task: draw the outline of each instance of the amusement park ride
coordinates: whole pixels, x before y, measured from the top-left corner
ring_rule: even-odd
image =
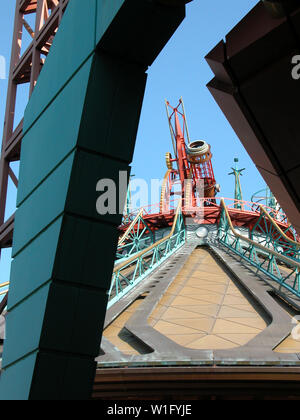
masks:
[[[114,104],[116,92],[132,102],[126,121],[138,121],[145,83],[145,71],[184,18],[186,0],[119,1],[112,11],[110,3],[93,0],[94,8],[81,10],[79,1],[57,0],[18,0],[17,4],[0,171],[0,248],[11,248],[14,231],[14,267],[11,281],[0,284],[0,336],[1,356],[0,399],[89,398],[92,393],[94,399],[145,398],[217,398],[300,397],[300,343],[290,333],[300,309],[300,237],[272,193],[256,192],[250,202],[244,201],[237,158],[231,175],[235,177],[235,198],[220,198],[221,187],[215,178],[213,167],[213,146],[203,140],[191,141],[183,100],[175,107],[165,101],[173,151],[166,153],[166,172],[161,189],[160,202],[138,209],[131,209],[129,188],[123,219],[106,219],[95,215],[94,189],[88,198],[85,185],[92,184],[102,168],[127,168],[133,158],[127,150],[117,158],[110,144],[119,141],[120,132],[116,129],[114,142],[103,134],[105,140],[92,143],[100,113],[94,109],[106,109],[108,102]],[[222,61],[223,47],[219,45],[207,59],[217,76],[210,88],[226,110],[229,102],[219,97],[237,93],[226,85],[233,74]],[[64,115],[64,144],[54,142],[48,127],[61,127],[61,114],[55,107],[73,101],[73,91],[78,92],[81,121],[75,121],[72,115]],[[14,129],[17,86],[28,82],[31,96],[24,120]],[[257,5],[253,13],[263,16],[262,21],[282,17],[283,10],[278,1],[269,0]],[[9,179],[21,190],[16,214],[5,219],[6,201]],[[87,49],[79,58],[74,48],[74,24],[84,18]],[[120,112],[112,106],[111,114],[102,121],[108,132],[119,125]],[[19,160],[25,130],[26,141],[23,149],[21,185],[9,164]],[[30,34],[32,41],[21,55],[23,29]],[[137,130],[131,122],[127,128],[129,150]],[[82,207],[77,195],[78,184],[87,199],[87,207]],[[35,13],[35,28],[31,28],[25,16]],[[94,248],[99,242],[95,231],[101,236],[101,258]],[[105,9],[104,20],[97,15],[99,3]],[[80,166],[84,160],[96,163],[94,173],[89,165]],[[62,68],[62,51],[70,56]],[[66,18],[62,22],[63,32],[57,31],[66,9]],[[124,58],[124,46],[131,45],[131,49]],[[39,210],[32,217],[33,202]],[[48,211],[39,211],[46,201]],[[88,182],[79,184],[83,174]],[[148,23],[148,33],[140,21]],[[136,89],[127,90],[134,81]],[[128,15],[133,21],[128,29]],[[123,47],[121,33],[126,33]],[[50,153],[37,153],[44,148]],[[78,122],[78,133],[73,127]]]
[[[166,153],[166,162],[168,170],[165,176],[161,196],[160,209],[164,210],[163,205],[168,206],[170,198],[174,195],[174,185],[178,182],[181,186],[181,194],[185,208],[192,207],[196,208],[198,200],[204,197],[214,199],[216,192],[221,189],[215,180],[211,159],[212,159],[211,147],[205,141],[195,141],[191,143],[188,128],[183,100],[181,98],[179,104],[175,109],[166,100],[166,106],[175,159],[173,159],[171,153]],[[173,170],[173,163],[178,167]],[[171,114],[168,109],[171,109]],[[179,121],[182,120],[182,125]]]
[[[300,244],[298,234],[288,221],[287,217],[268,188],[253,194],[251,202],[244,201],[243,198],[240,177],[244,169],[239,170],[237,166],[238,158],[234,159],[236,165],[231,174],[235,176],[235,193],[234,198],[220,198],[216,195],[222,189],[216,182],[213,169],[211,145],[202,140],[191,142],[189,134],[184,104],[181,97],[178,107],[174,108],[166,100],[167,113],[174,154],[174,159],[170,152],[166,153],[166,162],[167,170],[161,188],[161,198],[159,204],[153,203],[149,208],[145,207],[128,212],[131,207],[128,199],[122,225],[119,227],[120,235],[117,254],[117,261],[124,260],[152,245],[155,241],[155,232],[172,225],[179,205],[184,219],[188,218],[196,225],[220,225],[227,222],[223,215],[228,215],[229,226],[235,226],[247,230],[250,239],[259,236],[258,242],[266,244],[270,248],[296,260],[300,257]],[[300,285],[295,281],[294,286],[294,293],[300,297]],[[285,287],[283,278],[281,287]],[[173,113],[168,113],[170,108]],[[262,196],[263,192],[267,196]],[[176,188],[179,184],[180,188]]]
[[[223,363],[238,366],[255,362],[267,366],[294,363],[298,365],[297,358],[291,354],[300,352],[300,343],[292,339],[287,328],[281,337],[278,322],[287,321],[280,305],[269,309],[272,313],[273,323],[264,316],[259,320],[255,318],[261,312],[250,296],[243,302],[242,296],[247,296],[246,291],[240,293],[229,284],[229,295],[225,294],[226,305],[217,304],[217,313],[212,319],[210,312],[219,298],[220,283],[210,283],[209,279],[217,280],[222,272],[214,264],[220,264],[241,280],[251,294],[256,293],[260,305],[263,292],[250,286],[249,273],[238,271],[235,266],[244,267],[255,275],[258,282],[263,281],[269,291],[286,305],[288,313],[300,307],[300,242],[297,234],[269,190],[260,191],[252,196],[257,201],[249,202],[243,201],[240,176],[244,169],[238,169],[236,158],[232,173],[235,177],[235,197],[231,199],[219,198],[216,194],[221,190],[214,177],[211,146],[204,141],[190,141],[183,101],[180,99],[178,107],[174,108],[166,101],[167,113],[173,147],[174,159],[170,153],[166,154],[167,171],[162,185],[160,203],[125,213],[122,224],[119,228],[120,236],[109,297],[102,347],[104,355],[98,358],[98,373],[94,390],[94,398],[104,398],[105,388],[110,389],[106,368],[114,368],[114,383],[116,395],[148,395],[146,390],[139,390],[133,385],[123,392],[120,365],[139,366],[145,377],[142,381],[149,388],[147,367],[153,363],[174,369],[177,385],[172,391],[164,384],[163,396],[177,395],[178,388],[187,387],[186,394],[195,395],[186,383],[182,385],[179,372],[170,366],[181,365],[185,353],[193,365],[204,363],[205,353],[213,349],[214,358],[220,357]],[[151,386],[151,395],[157,396],[153,388],[163,386],[157,370],[157,378]],[[180,254],[190,256],[180,264],[181,270],[173,271]],[[219,334],[212,334],[205,324],[215,321],[214,330]],[[274,337],[268,345],[267,336],[273,330]],[[204,273],[200,270],[204,251]],[[282,311],[276,321],[275,313],[278,309]],[[203,186],[202,190],[196,187],[200,180]],[[126,380],[131,381],[129,369]],[[196,328],[202,331],[197,337]],[[260,332],[260,342],[255,336]],[[197,275],[193,274],[196,265]],[[206,284],[201,287],[201,280]]]

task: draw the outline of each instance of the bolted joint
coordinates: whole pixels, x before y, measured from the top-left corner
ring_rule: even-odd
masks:
[[[262,1],[265,6],[267,10],[271,15],[272,17],[277,18],[281,18],[285,16],[289,13],[293,11],[298,7],[299,7],[299,1],[297,0],[262,0]]]

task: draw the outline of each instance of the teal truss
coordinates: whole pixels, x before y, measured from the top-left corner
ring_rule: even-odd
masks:
[[[173,226],[169,235],[140,252],[127,259],[121,263],[117,261],[113,274],[111,286],[109,292],[109,297],[108,308],[118,301],[157,268],[181,247],[183,246],[186,240],[186,230],[181,210],[181,206],[179,206],[175,216]]]
[[[260,216],[254,226],[250,232],[250,239],[255,241],[267,248],[275,251],[287,257],[295,260],[300,262],[300,244],[297,240],[295,231],[292,226],[288,226],[284,231],[277,225],[276,221],[272,218],[272,214],[270,214],[260,205]]]
[[[119,239],[117,251],[116,255],[116,259],[119,262],[128,258],[146,248],[154,243],[155,238],[154,234],[151,230],[146,222],[143,217],[143,210],[141,210],[129,225],[124,234]]]
[[[258,241],[254,240],[242,235],[234,229],[227,209],[224,200],[222,200],[222,208],[218,231],[219,242],[226,247],[256,268],[258,272],[264,273],[271,281],[275,281],[279,286],[279,291],[285,289],[300,298],[300,262],[288,257],[274,249],[276,247],[267,247]]]
[[[251,202],[256,202],[265,205],[270,208],[272,208],[276,211],[281,206],[279,206],[275,197],[269,188],[270,187],[266,187],[266,188],[259,191],[254,194],[251,198]]]

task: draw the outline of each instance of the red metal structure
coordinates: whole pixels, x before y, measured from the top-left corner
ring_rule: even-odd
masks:
[[[53,40],[69,0],[17,0],[16,4],[12,47],[8,85],[6,106],[0,165],[0,257],[1,255],[1,249],[11,247],[14,227],[14,215],[7,215],[7,198],[9,181],[11,180],[16,188],[18,187],[18,179],[11,166],[12,162],[18,162],[20,159],[20,153],[22,138],[22,130],[23,120],[18,124],[16,120],[16,110],[18,107],[18,88],[27,84],[30,97],[34,88],[43,65],[51,47]],[[29,34],[31,41],[28,46],[25,33]],[[34,26],[29,24],[29,21],[34,22]]]
[[[170,177],[165,184],[165,190],[162,194],[162,202],[166,202],[166,196],[170,191],[172,196],[172,186],[175,184],[176,180],[180,181],[182,196],[185,201],[185,207],[195,207],[200,198],[214,199],[217,192],[221,190],[216,183],[211,158],[212,160],[211,146],[202,140],[191,142],[190,139],[183,99],[181,98],[177,107],[173,107],[166,100],[166,106],[168,119],[175,156],[174,160],[170,154],[166,154],[167,166],[170,173],[166,174],[166,178]],[[173,170],[172,163],[177,163],[177,171]],[[206,206],[210,202],[205,202]]]
[[[179,104],[175,109],[167,101],[166,103],[169,123],[174,149],[175,157],[172,161],[177,162],[178,171],[177,173],[180,179],[181,184],[184,192],[184,181],[189,178],[190,174],[190,170],[186,152],[186,148],[185,131],[188,137],[188,132],[186,119],[182,99]],[[183,121],[183,130],[181,127],[179,119],[181,117]],[[170,115],[168,111],[168,107],[172,109],[172,114]]]
[[[204,197],[215,197],[216,189],[216,183],[213,170],[211,159],[212,159],[211,146],[207,144],[203,141],[195,141],[188,146],[188,159],[191,166],[193,177],[196,183],[200,180],[204,180],[205,183],[204,188]]]

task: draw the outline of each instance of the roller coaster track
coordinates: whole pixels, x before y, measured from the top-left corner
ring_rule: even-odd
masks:
[[[139,218],[143,216],[143,210],[142,208],[134,219],[130,224],[125,232],[121,237],[119,240],[118,245],[119,246],[121,246],[129,236],[130,232],[137,222]]]
[[[294,295],[300,298],[300,262],[288,257],[253,240],[239,233],[234,227],[224,200],[222,198],[221,203],[221,218],[219,224],[219,242],[229,249],[263,273],[272,280],[279,284],[280,289],[286,289]],[[261,210],[268,218],[273,227],[282,235],[285,235],[285,240],[295,245],[295,241],[286,236],[276,223],[262,207]],[[284,265],[287,269],[284,270],[279,268],[279,264]],[[298,248],[300,244],[296,242]]]
[[[186,237],[186,233],[181,210],[181,201],[177,208],[172,228],[169,234],[145,249],[115,266],[113,273],[112,281],[109,293],[109,299],[108,308],[118,301],[167,259],[183,245]]]
[[[261,215],[267,218],[270,224],[277,232],[277,239],[282,238],[286,243],[288,247],[296,253],[300,250],[300,242],[294,240],[287,236],[286,232],[283,231],[274,218],[271,217],[271,216],[265,209],[262,205],[259,206]],[[291,230],[292,226],[293,225],[289,225],[286,231],[287,231]]]

